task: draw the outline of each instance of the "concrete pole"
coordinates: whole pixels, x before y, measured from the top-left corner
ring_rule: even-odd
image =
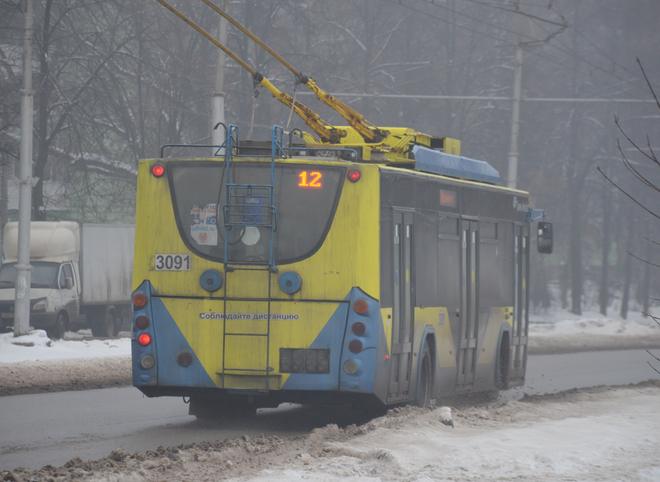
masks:
[[[225,116],[224,72],[226,58],[225,53],[218,49],[216,72],[214,91],[212,98],[212,127],[214,127],[220,122],[226,125]],[[221,43],[226,45],[227,39],[227,22],[224,17],[220,17],[218,30],[219,34],[218,37]],[[222,145],[225,140],[224,128],[220,127],[212,131],[212,145]],[[220,8],[225,8],[225,3],[224,1],[219,3]],[[223,156],[224,150],[217,153]],[[214,155],[216,150],[214,148]]]
[[[511,129],[510,148],[508,162],[507,185],[512,188],[516,188],[517,184],[517,176],[519,156],[520,111],[522,87],[523,48],[520,40],[516,47],[514,71],[513,99]]]
[[[20,175],[19,213],[18,251],[17,274],[15,286],[14,336],[28,334],[30,327],[30,296],[31,276],[30,253],[30,229],[32,205],[31,191],[32,187],[33,137],[33,101],[32,78],[32,49],[33,27],[33,0],[25,0],[25,24],[23,60],[24,84],[21,111]]]

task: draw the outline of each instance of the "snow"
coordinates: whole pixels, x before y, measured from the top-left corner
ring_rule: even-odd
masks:
[[[630,312],[627,320],[614,316],[605,316],[596,311],[587,311],[580,315],[575,315],[569,312],[561,310],[557,310],[546,313],[538,313],[530,316],[530,335],[536,337],[548,337],[572,335],[576,336],[603,335],[612,335],[631,336],[660,335],[660,326],[649,317],[644,316],[638,312]]]
[[[80,340],[50,340],[44,330],[33,330],[26,336],[14,337],[12,333],[0,333],[0,363],[17,363],[29,361],[39,361],[120,357],[129,357],[131,350],[131,338]]]
[[[660,389],[656,387],[605,391],[597,395],[566,395],[563,399],[538,402],[533,401],[511,402],[500,408],[470,409],[456,420],[456,428],[441,424],[441,410],[435,410],[393,426],[381,426],[366,434],[338,441],[331,440],[315,454],[303,453],[293,465],[263,469],[253,480],[399,480],[660,480]]]

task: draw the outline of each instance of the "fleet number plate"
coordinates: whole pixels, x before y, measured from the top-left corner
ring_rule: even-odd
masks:
[[[154,258],[154,266],[156,271],[189,271],[191,268],[191,262],[190,255],[186,254],[156,254]]]

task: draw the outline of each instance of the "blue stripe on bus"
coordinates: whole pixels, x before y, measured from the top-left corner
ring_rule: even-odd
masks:
[[[157,339],[158,349],[156,353],[156,358],[158,378],[158,384],[164,386],[217,387],[209,376],[162,301],[153,296],[150,300],[154,323],[159,327],[155,331]],[[177,356],[183,352],[189,352],[192,356],[192,362],[187,368],[177,364]]]
[[[288,390],[337,390],[339,383],[340,355],[342,348],[342,341],[345,330],[348,307],[348,303],[341,303],[325,326],[311,345],[310,348],[324,349],[330,349],[330,372],[326,374],[315,374],[297,373],[291,374],[281,389]]]
[[[148,281],[144,281],[134,292],[143,292],[147,297],[148,302],[144,308],[138,309],[133,306],[132,337],[132,374],[134,386],[153,385],[157,384],[157,365],[149,369],[142,368],[140,364],[140,359],[147,354],[155,357],[156,347],[156,343],[153,332],[153,323],[146,330],[138,330],[135,326],[134,321],[140,316],[147,316],[150,320],[153,319],[151,311],[151,286]],[[152,342],[149,346],[145,347],[140,346],[137,342],[137,337],[141,332],[146,332],[152,336]]]
[[[344,348],[340,364],[340,390],[345,391],[363,393],[374,393],[378,365],[377,360],[382,360],[382,354],[384,350],[384,329],[380,315],[380,303],[367,295],[361,290],[354,287],[349,294],[350,307],[358,298],[366,301],[368,305],[368,311],[366,316],[359,315],[351,309],[348,316]],[[349,375],[343,371],[343,364],[350,359],[356,360],[361,368],[357,375]],[[365,336],[356,336],[352,331],[352,325],[357,322],[363,322],[366,326]],[[356,339],[361,340],[364,349],[356,354],[351,352],[348,347],[350,342]]]
[[[346,298],[347,303],[342,303],[337,309],[321,332],[309,348],[323,348],[330,349],[330,374],[309,374],[299,373],[291,374],[282,389],[311,390],[337,390],[364,393],[373,393],[382,391],[377,383],[378,360],[382,360],[385,350],[385,336],[384,329],[380,315],[380,306],[378,302],[367,295],[361,289],[353,288]],[[359,297],[367,301],[369,310],[367,316],[361,316],[351,310],[352,305]],[[355,359],[360,365],[360,372],[355,375],[349,375],[343,372],[343,364],[349,359]],[[358,337],[351,332],[351,325],[358,321],[365,323],[367,330],[364,336]],[[348,345],[352,339],[359,339],[363,345],[363,350],[357,354],[349,352]]]

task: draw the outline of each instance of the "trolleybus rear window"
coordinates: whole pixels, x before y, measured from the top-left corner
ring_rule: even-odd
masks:
[[[234,163],[231,168],[231,178],[222,163],[186,163],[169,164],[170,185],[180,234],[192,250],[207,258],[222,262],[225,256],[225,235],[229,262],[237,263],[260,264],[268,263],[270,252],[271,225],[274,225],[273,256],[276,263],[288,263],[307,257],[314,253],[322,243],[333,217],[343,181],[344,168],[338,167],[299,165],[276,165],[275,172],[274,208],[271,209],[270,198],[271,172],[269,164]]]

